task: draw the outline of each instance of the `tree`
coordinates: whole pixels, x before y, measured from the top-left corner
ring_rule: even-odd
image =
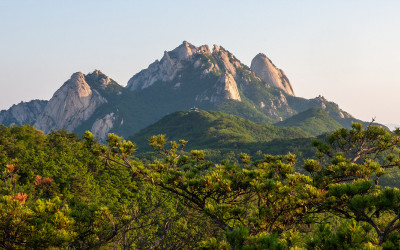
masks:
[[[339,129],[328,136],[325,142],[314,142],[319,152],[319,160],[307,160],[304,166],[313,178],[313,185],[325,193],[326,197],[322,203],[317,206],[317,211],[326,211],[342,218],[349,219],[369,224],[376,230],[379,245],[383,244],[391,233],[400,229],[400,193],[397,188],[383,187],[378,185],[379,178],[385,174],[386,169],[400,166],[400,151],[398,147],[400,143],[399,130],[392,133],[379,126],[372,126],[372,122],[365,130],[360,123],[354,123],[351,129]]]
[[[251,158],[245,154],[241,155],[242,165],[233,165],[226,162],[219,164],[215,164],[204,159],[204,152],[197,150],[192,150],[188,155],[183,152],[186,142],[182,140],[178,143],[170,141],[170,147],[167,147],[164,135],[154,136],[149,139],[150,145],[164,157],[150,164],[142,165],[129,160],[129,154],[134,151],[130,142],[123,141],[120,137],[110,134],[108,141],[109,145],[107,149],[103,148],[101,155],[112,169],[124,168],[132,171],[135,177],[153,184],[184,201],[182,205],[199,213],[212,221],[221,230],[228,232],[234,232],[239,228],[247,228],[247,237],[252,237],[264,233],[280,233],[294,228],[306,218],[309,209],[316,203],[320,202],[321,195],[312,184],[312,179],[294,171],[295,156],[290,154],[283,156],[276,156],[266,155],[262,161],[251,162]]]
[[[251,157],[245,154],[240,155],[241,165],[233,165],[226,162],[215,164],[205,160],[203,151],[193,150],[188,154],[183,151],[187,141],[171,142],[168,148],[164,135],[154,136],[149,139],[150,145],[163,157],[153,163],[143,165],[129,161],[129,155],[134,151],[131,144],[114,135],[109,136],[109,148],[101,155],[114,168],[111,163],[132,170],[136,178],[146,181],[182,199],[186,208],[194,210],[213,221],[216,226],[225,231],[231,247],[237,243],[227,235],[240,231],[243,238],[242,244],[251,244],[257,237],[268,238],[275,234],[283,235],[290,231],[304,230],[303,226],[314,222],[315,215],[329,213],[342,218],[372,225],[378,237],[378,244],[382,245],[391,233],[400,228],[400,194],[396,188],[383,188],[377,185],[380,177],[385,173],[385,169],[400,166],[399,153],[399,131],[393,134],[381,127],[369,125],[365,130],[361,124],[355,123],[351,129],[340,129],[330,134],[324,142],[314,142],[318,150],[317,160],[310,159],[305,161],[304,167],[310,174],[310,177],[293,171],[295,156],[290,154],[283,156],[274,156],[266,155],[263,160],[252,162]]]

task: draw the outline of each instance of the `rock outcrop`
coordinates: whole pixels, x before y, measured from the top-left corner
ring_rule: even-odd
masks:
[[[164,82],[173,80],[176,75],[178,71],[184,67],[184,62],[190,59],[192,55],[202,50],[204,53],[208,53],[207,48],[203,47],[198,48],[185,41],[175,49],[169,52],[165,51],[164,55],[160,61],[156,60],[154,63],[150,64],[147,69],[143,70],[136,74],[128,81],[127,88],[133,91],[139,89],[143,89],[148,87],[158,81]]]
[[[37,119],[35,127],[47,133],[53,130],[66,129],[64,130],[72,131],[89,118],[100,105],[107,102],[96,90],[92,90],[85,80],[85,74],[78,72],[72,75],[70,80],[69,80],[59,89],[55,93]]]
[[[96,119],[92,126],[91,131],[94,135],[97,138],[101,140],[105,140],[107,137],[109,131],[114,127],[114,123],[116,119],[116,116],[113,114],[115,113],[112,113],[108,114],[102,118]]]
[[[277,68],[267,56],[261,53],[252,59],[250,70],[251,69],[254,72],[261,78],[273,86],[281,89],[291,96],[295,96],[294,92],[289,80],[283,71],[283,70]]]
[[[352,118],[354,118],[352,115],[346,112],[339,108],[338,104],[334,103],[335,102],[330,102],[324,97],[320,95],[318,97],[311,99],[307,100],[309,107],[320,107],[326,111],[330,116],[336,120]]]
[[[214,81],[213,92],[208,89],[196,94],[194,101],[217,103],[223,100],[232,100],[241,101],[239,90],[243,90],[249,83],[255,80],[261,82],[262,80],[247,67],[221,46],[214,45],[212,52],[208,45],[197,47],[185,41],[181,45],[171,51],[165,51],[164,55],[160,61],[157,60],[148,67],[132,77],[126,87],[132,91],[138,91],[149,87],[156,83],[160,84],[165,83],[172,82],[182,76],[182,72],[189,68],[201,72],[198,77],[203,79],[206,78],[210,81]],[[183,83],[177,80],[172,87],[177,90]],[[191,72],[192,76],[196,73]]]
[[[220,78],[217,85],[215,93],[211,98],[211,102],[216,103],[220,100],[217,99],[220,98],[231,100],[241,101],[241,99],[237,85],[236,81],[235,80],[231,74],[227,73],[224,73]]]
[[[94,70],[93,72],[86,75],[85,78],[86,80],[89,79],[93,81],[95,81],[99,84],[102,89],[104,89],[112,83],[111,78],[103,74],[100,70]]]
[[[8,125],[17,124],[15,125],[30,124],[34,124],[38,116],[43,110],[47,103],[47,101],[43,100],[34,100],[27,102],[22,102],[13,106],[7,110],[0,111],[0,124]]]

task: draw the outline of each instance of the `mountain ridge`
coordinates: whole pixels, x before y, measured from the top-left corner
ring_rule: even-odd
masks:
[[[298,127],[314,136],[316,136],[344,127],[334,119],[328,115],[328,114],[323,108],[315,107],[312,108],[307,110],[299,113],[283,121],[273,124],[274,126],[283,127]]]
[[[66,129],[72,132],[82,133],[86,130],[91,130],[99,139],[104,140],[109,132],[119,133],[123,136],[129,136],[162,118],[166,115],[179,110],[187,110],[194,106],[209,111],[213,110],[241,116],[252,121],[270,123],[276,123],[313,107],[321,107],[334,119],[345,127],[351,126],[351,121],[357,120],[349,114],[340,109],[338,105],[320,96],[311,100],[294,96],[293,88],[288,78],[281,69],[277,68],[263,53],[256,56],[261,63],[254,62],[251,67],[242,64],[234,55],[221,46],[214,45],[212,51],[207,44],[197,47],[185,41],[172,51],[165,51],[162,58],[151,63],[148,67],[133,75],[124,88],[98,69],[86,75],[80,72],[74,73],[71,78],[65,82],[49,101],[44,101],[37,107],[28,120],[21,119],[27,114],[22,114],[17,118],[11,119],[13,110],[1,111],[0,122],[10,126],[12,120],[15,124],[32,123],[47,134],[52,130]]]
[[[8,125],[12,125],[15,124],[19,125],[24,124],[34,124],[36,121],[38,115],[42,112],[48,101],[44,100],[40,100],[36,99],[37,100],[32,100],[28,102],[21,102],[17,104],[12,105],[8,110],[0,110],[0,123],[4,123]]]

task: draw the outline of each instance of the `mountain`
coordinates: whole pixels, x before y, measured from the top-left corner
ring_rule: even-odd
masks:
[[[183,111],[175,112],[162,118],[162,119],[142,130],[129,138],[139,146],[140,151],[150,151],[151,149],[147,140],[150,136],[160,134],[165,134],[168,140],[173,140],[177,141],[181,139],[188,140],[187,148],[190,149],[206,149],[240,148],[247,144],[265,142],[270,142],[274,140],[281,139],[310,138],[311,135],[299,128],[291,127],[277,127],[263,123],[256,123],[237,116],[214,111],[206,111],[201,110],[197,111]]]
[[[41,100],[33,100],[29,102],[22,102],[13,106],[7,110],[0,111],[0,124],[10,125],[15,124],[19,125],[24,124],[34,124],[36,120],[39,115],[43,110],[47,103],[47,101]]]
[[[243,64],[232,54],[221,46],[214,45],[212,52],[207,45],[197,47],[186,42],[182,44],[172,51],[166,52],[160,61],[156,60],[147,68],[136,74],[130,79],[126,88],[130,89],[133,93],[134,99],[147,98],[147,102],[156,106],[158,110],[152,110],[151,114],[160,113],[159,119],[164,115],[177,110],[187,110],[191,107],[195,106],[205,110],[215,110],[240,116],[250,120],[258,122],[275,123],[312,107],[321,107],[326,109],[329,115],[338,120],[347,119],[354,119],[351,115],[341,109],[334,103],[328,101],[322,97],[309,100],[302,98],[295,97],[292,86],[283,71],[279,69],[263,54],[259,54],[252,60],[252,69]]]
[[[30,123],[47,133],[53,130],[65,129],[73,132],[82,133],[86,130],[91,130],[99,139],[104,140],[110,131],[126,137],[137,132],[160,119],[166,115],[179,110],[188,110],[195,106],[201,109],[209,111],[213,110],[239,116],[252,121],[272,124],[286,119],[314,107],[324,108],[328,115],[345,127],[351,126],[351,121],[358,121],[345,111],[341,110],[337,104],[328,101],[321,96],[313,99],[307,99],[295,96],[290,81],[283,71],[275,66],[270,59],[263,54],[258,54],[253,60],[250,68],[239,61],[232,53],[220,46],[214,45],[212,50],[206,45],[197,47],[185,41],[172,51],[165,51],[162,58],[150,64],[147,68],[132,76],[124,88],[102,72],[97,70],[86,75],[80,72],[74,73],[55,93],[49,101],[35,101],[25,104],[18,104],[6,111],[0,111],[0,121],[6,125]]]
[[[385,124],[386,128],[387,127],[392,131],[398,128],[400,128],[400,125],[398,124]]]
[[[146,69],[136,74],[129,80],[127,88],[136,93],[158,92],[159,97],[163,93],[168,94],[170,102],[175,103],[180,102],[180,108],[168,112],[185,109],[195,106],[208,110],[217,110],[242,116],[255,121],[271,122],[286,115],[290,115],[294,112],[287,106],[283,91],[277,88],[269,89],[273,87],[259,77],[229,52],[222,47],[214,45],[212,52],[207,45],[196,47],[185,42],[172,51],[166,52],[160,61],[157,60]],[[265,91],[262,95],[256,96],[261,88]],[[152,95],[152,101],[157,101],[158,97]]]
[[[283,90],[288,94],[292,96],[295,96],[294,92],[289,80],[283,71],[283,70],[277,68],[267,56],[263,53],[259,53],[252,61],[251,64],[250,69],[254,72],[264,80],[269,83],[273,86],[279,88]]]
[[[43,111],[38,117],[34,126],[39,129],[47,133],[56,128],[62,128],[71,131],[78,127],[81,122],[87,120],[94,112],[98,107],[107,102],[107,100],[101,96],[99,92],[91,88],[85,80],[85,75],[79,72],[72,75],[70,80],[64,83],[61,88],[57,90],[46,106]]]
[[[332,118],[328,114],[324,109],[316,107],[309,109],[293,116],[283,121],[274,124],[274,126],[283,127],[298,127],[312,135],[317,136],[324,133],[332,131],[337,129],[342,128],[342,125]]]

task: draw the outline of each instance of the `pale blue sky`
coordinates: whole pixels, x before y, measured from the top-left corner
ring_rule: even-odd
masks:
[[[9,108],[12,104],[33,99],[48,99],[76,70],[86,74],[98,68],[124,86],[130,77],[163,55],[164,50],[172,50],[185,40],[197,46],[205,44],[218,44],[229,50],[245,64],[250,65],[251,59],[259,52],[265,53],[277,66],[286,72],[297,96],[311,98],[321,94],[358,118],[368,120],[375,116],[378,122],[400,124],[400,81],[398,77],[400,70],[400,1],[378,0],[374,1],[364,0],[321,1],[317,0],[237,1],[233,0],[217,1],[206,0],[202,1],[98,1],[59,1],[49,0],[22,1],[0,0],[0,109]]]

